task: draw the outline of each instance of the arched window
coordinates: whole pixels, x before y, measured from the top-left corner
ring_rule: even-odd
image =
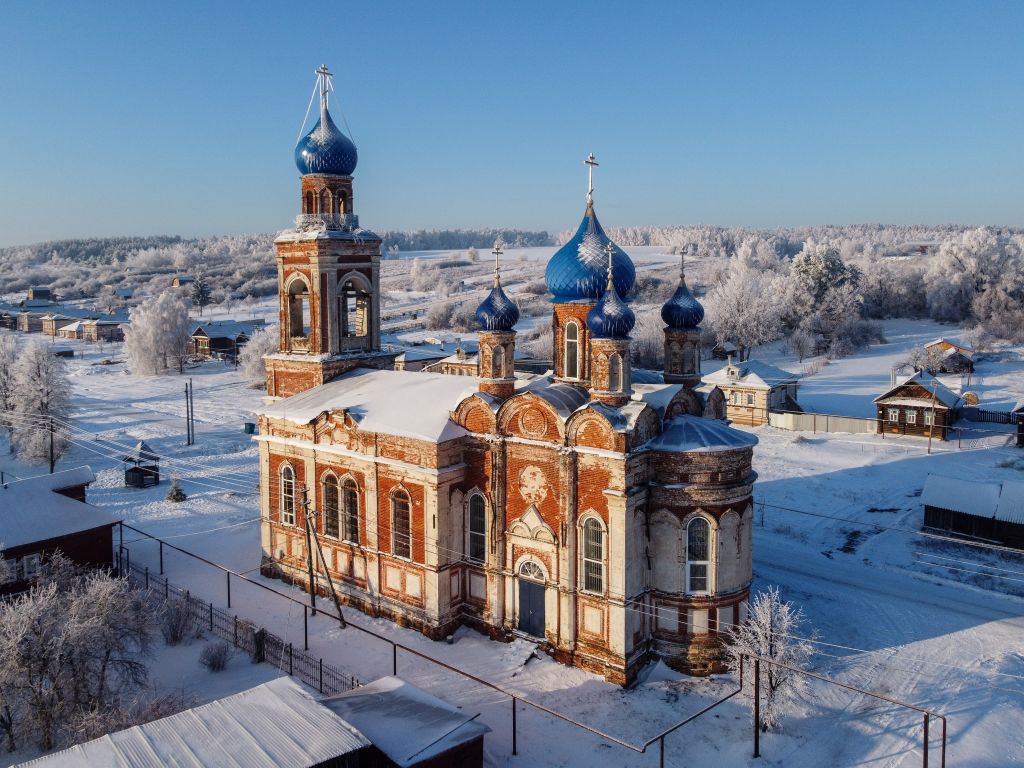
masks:
[[[582,553],[583,557],[583,587],[584,591],[602,593],[604,589],[604,531],[600,522],[595,518],[588,518],[584,524],[582,533],[583,539]]]
[[[331,193],[325,189],[320,192],[319,203],[319,214],[330,214],[332,211],[331,206],[332,204]]]
[[[623,360],[620,354],[616,353],[611,355],[608,362],[608,374],[609,380],[608,389],[612,392],[619,392],[623,390]]]
[[[574,322],[570,321],[565,325],[564,332],[565,343],[564,366],[564,374],[566,378],[579,378],[579,326]]]
[[[310,333],[309,320],[309,296],[307,287],[302,280],[297,279],[292,281],[288,288],[289,324],[289,333],[292,338],[308,338]]]
[[[340,531],[339,498],[339,487],[337,477],[329,473],[323,477],[322,488],[324,523],[324,532],[327,536],[338,538]]]
[[[475,494],[470,498],[469,509],[469,559],[474,562],[482,563],[485,559],[486,551],[486,509],[483,495]]]
[[[369,292],[363,289],[353,280],[349,279],[344,282],[339,291],[339,311],[341,323],[341,335],[346,338],[363,337],[369,333],[369,320],[371,296]]]
[[[492,378],[503,378],[505,375],[504,371],[505,363],[505,356],[503,347],[499,346],[495,346],[492,351]]]
[[[523,562],[520,568],[520,576],[533,581],[545,582],[545,579],[543,571],[537,563],[529,560]]]
[[[352,478],[346,478],[342,484],[341,493],[341,507],[343,526],[343,538],[347,541],[359,543],[359,518],[358,489],[356,484]]]
[[[304,196],[304,214],[314,214],[314,196],[312,191],[307,191]]]
[[[689,523],[687,530],[687,544],[686,555],[687,559],[686,578],[687,582],[686,587],[687,592],[691,594],[705,594],[709,592],[708,573],[710,542],[710,526],[706,519],[696,518]]]
[[[398,490],[391,496],[392,510],[392,553],[398,557],[411,558],[411,505],[409,495],[403,490]]]
[[[296,506],[295,491],[295,477],[293,469],[289,465],[285,464],[281,466],[279,482],[281,522],[288,525],[295,525],[295,510]]]

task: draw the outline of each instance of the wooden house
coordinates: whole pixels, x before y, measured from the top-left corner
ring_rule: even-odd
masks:
[[[874,400],[877,410],[877,433],[915,435],[945,440],[949,428],[958,416],[958,409],[961,401],[960,396],[941,383],[938,379],[924,371],[919,371],[905,378]]]
[[[83,328],[85,321],[77,320],[69,324],[60,326],[56,331],[55,335],[63,339],[82,339],[84,330]]]
[[[124,341],[124,326],[126,321],[101,319],[96,319],[92,320],[88,320],[83,323],[82,339],[95,342],[103,341],[110,342],[120,342]]]
[[[935,374],[940,373],[964,373],[973,372],[975,351],[971,348],[959,345],[944,338],[940,338],[924,346],[928,356],[928,363],[929,373]]]
[[[425,348],[406,348],[395,357],[395,370],[420,371],[443,360],[449,356],[450,352],[434,347]]]
[[[194,282],[194,278],[190,276],[180,275],[176,275],[172,278],[171,287],[177,288],[190,285]]]
[[[921,495],[925,528],[966,538],[981,540],[1024,549],[1024,483],[1012,481],[984,482],[957,479],[942,475],[929,474]]]
[[[735,423],[749,425],[759,425],[768,423],[770,410],[780,411],[799,410],[797,402],[798,375],[763,362],[751,360],[741,363],[733,363],[731,356],[724,367],[703,377],[703,390],[710,393],[716,386],[725,397],[727,418]]]
[[[731,356],[738,355],[739,349],[735,344],[729,341],[725,341],[717,344],[712,348],[711,354],[714,359],[726,360]]]
[[[41,333],[43,329],[43,318],[46,313],[40,312],[23,311],[19,313],[17,320],[17,330],[24,333]]]
[[[1024,448],[1024,402],[1021,402],[1012,413],[1014,419],[1016,423],[1017,429],[1016,446],[1019,447]]]
[[[45,286],[33,286],[28,289],[27,296],[28,300],[47,301],[53,301],[53,297],[51,289]]]
[[[198,357],[207,358],[221,357],[233,359],[249,340],[253,332],[265,326],[262,319],[242,321],[227,320],[195,322],[191,331],[190,351]]]
[[[58,550],[76,564],[110,569],[113,565],[113,547],[112,528],[120,521],[114,514],[86,503],[86,488],[96,477],[88,466],[52,474],[6,483],[0,487],[0,540],[4,547],[3,556],[8,564],[9,580],[0,585],[0,594],[10,594],[25,590],[38,571],[41,562]]]

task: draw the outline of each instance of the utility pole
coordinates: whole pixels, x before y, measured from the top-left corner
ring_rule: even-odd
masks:
[[[307,487],[303,483],[302,492],[302,503],[306,544],[311,606],[312,615],[316,616],[316,589],[312,551],[312,539],[310,517],[311,519],[310,506],[307,493]]]
[[[189,388],[189,410],[190,426],[191,444],[195,445],[195,430],[194,407],[194,389],[191,377],[188,384]]]
[[[54,426],[52,416],[49,421],[49,473],[53,475],[55,467],[54,442]]]

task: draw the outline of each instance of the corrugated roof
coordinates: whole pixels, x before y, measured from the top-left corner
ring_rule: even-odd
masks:
[[[1024,483],[1013,481],[1003,481],[1001,491],[995,513],[995,518],[1002,521],[1017,523],[1024,523]]]
[[[994,482],[984,482],[965,480],[940,475],[928,474],[921,496],[921,503],[925,505],[979,517],[993,518],[999,501],[1000,485]]]
[[[237,694],[167,717],[109,735],[23,764],[37,768],[96,768],[100,766],[143,768],[162,768],[173,765],[179,768],[204,768],[209,765],[230,768],[306,768],[368,747],[372,743],[357,728],[314,699],[294,679],[282,677]]]
[[[365,735],[396,764],[404,768],[442,754],[453,748],[474,740],[491,731],[488,726],[475,720],[478,715],[469,715],[436,697],[395,677],[384,677],[369,684],[332,698],[323,700],[323,704]]]

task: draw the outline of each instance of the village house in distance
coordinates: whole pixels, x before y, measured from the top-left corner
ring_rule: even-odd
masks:
[[[327,103],[329,71],[320,68],[320,119],[294,151],[301,177],[300,216],[276,240],[281,324],[280,351],[267,357],[268,404],[259,416],[262,572],[310,588],[310,570],[320,595],[336,587],[343,603],[441,639],[463,623],[503,640],[517,634],[532,638],[555,657],[625,685],[654,656],[697,675],[721,669],[722,629],[743,620],[752,577],[751,535],[754,437],[705,414],[706,403],[699,391],[699,325],[705,313],[680,276],[678,290],[664,306],[666,364],[657,384],[632,381],[629,335],[636,317],[625,301],[636,277],[632,260],[604,233],[593,207],[593,155],[588,159],[589,181],[584,216],[575,235],[551,256],[545,279],[553,300],[554,372],[543,377],[514,371],[518,308],[502,288],[497,256],[493,289],[477,309],[479,374],[458,376],[399,370],[380,344],[380,237],[361,227],[352,205],[356,147],[332,122]],[[314,534],[312,552],[307,549],[307,520]]]

